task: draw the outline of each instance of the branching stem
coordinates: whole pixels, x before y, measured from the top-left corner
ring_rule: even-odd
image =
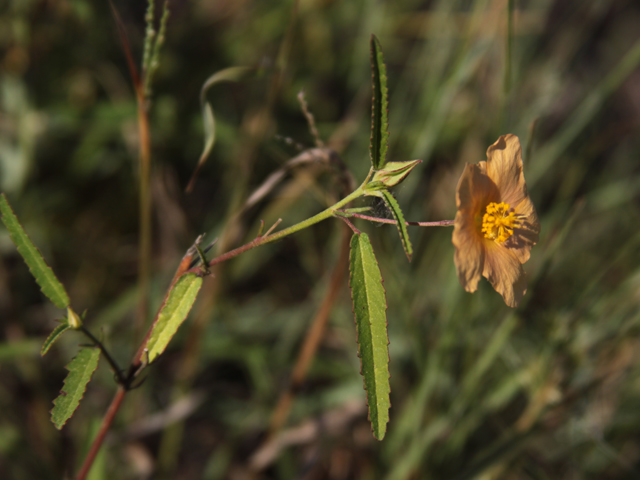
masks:
[[[354,234],[361,234],[361,231],[356,228],[348,219],[347,217],[343,216],[339,216],[337,217],[344,221],[347,226],[352,230]]]
[[[155,318],[145,336],[129,368],[127,375],[123,375],[121,371],[99,341],[87,330],[82,330],[102,351],[112,367],[117,373],[121,385],[104,418],[98,435],[95,439],[79,473],[75,480],[85,480],[93,461],[118,410],[133,378],[141,371],[146,350],[146,345],[171,290],[170,286]],[[259,236],[250,242],[213,259],[208,263],[208,267],[212,267],[243,253],[259,246],[274,242],[333,216],[338,216],[335,212],[357,198],[364,195],[365,191],[364,187],[371,175],[371,171],[362,185],[337,203],[316,215],[285,229],[273,234],[269,233],[277,224],[272,227],[267,234]],[[183,275],[201,267],[189,267],[197,252],[195,247],[190,249],[183,258],[173,278],[172,285]]]
[[[102,353],[117,377],[118,383],[126,389],[128,389],[128,383],[129,383],[123,374],[123,372],[118,365],[111,355],[102,342],[95,337],[85,326],[81,326],[79,330],[86,336],[99,348]]]
[[[252,241],[225,253],[209,261],[208,267],[211,267],[235,257],[254,248],[277,241],[287,236],[309,227],[331,217],[336,216],[336,212],[340,212],[341,208],[357,198],[364,195],[364,189],[365,181],[360,187],[332,206],[314,216],[278,232],[271,234],[260,235]],[[369,174],[367,182],[370,176]]]

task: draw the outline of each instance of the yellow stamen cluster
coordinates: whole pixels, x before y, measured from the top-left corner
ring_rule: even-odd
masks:
[[[482,231],[485,237],[494,240],[499,243],[506,241],[513,233],[513,228],[519,225],[518,217],[513,211],[509,212],[510,205],[503,202],[499,203],[491,202],[486,208],[486,212],[483,217],[482,222]]]

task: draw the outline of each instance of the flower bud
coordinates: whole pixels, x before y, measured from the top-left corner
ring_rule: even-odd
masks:
[[[80,329],[81,328],[83,323],[79,315],[72,310],[71,307],[67,307],[67,320],[70,327],[76,330]]]
[[[371,181],[367,186],[367,190],[369,190],[368,186],[372,185],[371,190],[377,190],[381,188],[389,188],[397,185],[405,179],[415,166],[422,162],[421,160],[411,160],[413,161],[395,162],[389,162],[380,170],[376,171]]]

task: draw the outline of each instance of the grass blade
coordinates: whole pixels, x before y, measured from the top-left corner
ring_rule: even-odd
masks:
[[[388,131],[388,92],[386,68],[380,44],[376,37],[372,34],[371,39],[371,55],[373,96],[372,103],[372,118],[370,152],[373,168],[377,170],[385,166],[388,147],[389,132]]]
[[[249,73],[254,72],[256,68],[248,67],[230,67],[217,72],[209,77],[203,85],[200,94],[200,99],[203,119],[204,147],[198,162],[187,187],[185,191],[190,192],[193,188],[197,175],[209,156],[214,146],[216,137],[215,118],[213,109],[210,103],[206,101],[206,95],[209,89],[218,83],[239,81],[247,77]]]
[[[357,331],[358,353],[361,360],[361,373],[363,377],[369,411],[369,418],[375,438],[380,440],[384,438],[388,421],[390,404],[389,364],[385,292],[378,264],[368,237],[365,233],[353,235],[351,242],[350,267],[350,284]]]
[[[576,108],[553,139],[542,148],[534,154],[535,158],[527,175],[527,182],[530,189],[540,181],[545,174],[565,152],[590,123],[602,108],[607,100],[640,65],[640,40],[638,40],[619,62],[616,66],[612,67],[602,81],[593,87]]]
[[[387,190],[381,190],[380,192],[385,203],[392,213],[395,220],[405,253],[409,261],[411,261],[413,251],[411,242],[409,236],[405,219],[398,203],[391,193]]]
[[[51,419],[57,429],[61,429],[73,414],[79,405],[81,399],[83,398],[86,387],[98,365],[100,354],[99,348],[83,348],[66,367],[69,372],[64,381],[64,385],[59,395],[54,401],[54,407],[51,411]]]
[[[71,326],[67,323],[63,323],[56,327],[45,341],[42,347],[41,352],[41,356],[44,356],[48,351],[56,340],[67,330],[71,329]]]
[[[4,194],[0,194],[0,211],[2,215],[1,219],[9,232],[11,238],[26,263],[44,295],[48,298],[59,308],[65,308],[69,306],[70,300],[64,287],[59,281],[52,270],[46,263],[41,254],[30,239],[18,221]]]
[[[169,294],[147,343],[148,358],[149,362],[153,362],[165,349],[171,339],[175,334],[181,324],[186,318],[194,303],[202,284],[203,279],[195,274],[185,274],[174,285]]]

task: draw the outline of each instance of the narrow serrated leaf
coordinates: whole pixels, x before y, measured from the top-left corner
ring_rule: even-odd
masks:
[[[350,267],[350,284],[357,331],[358,355],[361,360],[361,371],[367,396],[368,411],[374,437],[380,441],[384,438],[389,417],[390,399],[388,342],[386,312],[386,297],[378,264],[368,237],[365,233],[354,234],[351,240]]]
[[[171,290],[165,303],[160,312],[158,320],[155,325],[147,343],[148,361],[153,362],[165,349],[171,339],[175,334],[181,324],[186,318],[192,307],[202,284],[203,279],[195,274],[185,274],[175,284]]]
[[[68,323],[64,323],[57,326],[52,332],[46,340],[43,345],[41,351],[41,356],[44,356],[48,351],[56,340],[67,330],[71,329],[71,327]]]
[[[391,193],[387,190],[381,190],[380,192],[385,202],[385,203],[392,213],[396,222],[397,228],[408,260],[411,261],[413,251],[411,242],[409,236],[405,219],[398,203]]]
[[[376,36],[372,34],[370,43],[371,47],[372,81],[373,92],[372,105],[372,118],[370,152],[373,168],[377,170],[385,166],[386,160],[389,134],[388,129],[388,93],[386,68],[380,44]]]
[[[44,260],[41,254],[30,239],[18,221],[4,194],[0,194],[0,211],[2,215],[1,219],[9,232],[11,238],[35,279],[44,295],[48,297],[58,308],[66,308],[70,302],[66,291],[64,287],[59,281],[51,269]]]
[[[86,387],[98,365],[100,354],[100,349],[91,347],[93,348],[83,348],[66,367],[69,372],[64,381],[64,385],[59,395],[54,401],[54,407],[51,411],[51,419],[57,429],[61,429],[75,411],[84,395]]]

